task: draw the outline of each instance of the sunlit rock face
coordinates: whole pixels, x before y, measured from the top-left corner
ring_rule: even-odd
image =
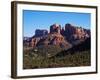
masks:
[[[83,41],[88,38],[90,37],[90,30],[85,29],[81,27],[74,26],[68,23],[68,24],[65,25],[65,30],[63,34],[63,36],[65,36],[68,41],[72,43],[76,43],[75,44],[78,42]]]
[[[46,46],[51,45],[55,45],[65,48],[70,47],[76,44],[78,44],[83,41],[87,39],[88,37],[89,39],[91,35],[90,35],[91,33],[89,29],[83,29],[85,28],[75,26],[69,23],[66,23],[68,24],[64,24],[66,25],[62,28],[60,24],[54,24],[50,26],[50,31],[49,29],[50,32],[47,31],[49,30],[42,29],[43,30],[39,29],[36,29],[35,34],[36,35],[34,35],[29,39],[25,38],[23,42],[24,42],[24,44],[29,46],[32,47],[44,46],[44,45]]]
[[[50,26],[50,33],[52,33],[56,32],[60,34],[61,29],[61,25],[58,24],[54,24]]]

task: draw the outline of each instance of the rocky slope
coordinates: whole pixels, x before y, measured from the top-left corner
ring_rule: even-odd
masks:
[[[81,27],[74,26],[68,23],[65,25],[65,28],[61,28],[61,25],[57,24],[54,24],[50,26],[50,32],[49,32],[46,30],[42,30],[38,29],[35,31],[35,35],[31,36],[33,37],[28,38],[24,38],[23,42],[24,46],[29,47],[34,47],[32,48],[36,47],[43,46],[48,46],[53,45],[60,46],[62,48],[67,50],[68,49],[72,47],[73,47],[73,46],[85,41],[88,37],[89,39],[91,35],[90,34],[90,30],[86,29],[85,29]]]

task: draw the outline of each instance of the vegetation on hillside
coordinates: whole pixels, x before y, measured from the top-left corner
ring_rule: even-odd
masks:
[[[32,49],[28,49],[28,50],[24,48],[23,63],[24,63],[23,66],[24,69],[28,69],[41,68],[46,68],[61,67],[69,67],[84,66],[89,66],[91,65],[90,62],[91,64],[90,59],[91,61],[90,57],[91,58],[90,50],[78,51],[74,51],[72,55],[71,51],[65,51],[61,48],[57,46],[46,46],[42,47],[44,46]],[[57,53],[61,54],[60,56],[56,54],[59,54]]]

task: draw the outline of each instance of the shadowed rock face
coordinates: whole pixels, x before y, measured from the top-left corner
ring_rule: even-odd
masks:
[[[54,24],[50,26],[50,32],[49,32],[46,30],[42,30],[38,29],[35,31],[35,35],[32,35],[34,36],[30,38],[28,42],[27,38],[23,39],[25,40],[23,41],[26,46],[29,46],[34,48],[35,47],[42,46],[46,45],[44,46],[52,45],[56,45],[61,47],[62,48],[67,49],[73,46],[74,45],[76,45],[84,41],[88,38],[90,37],[90,30],[85,29],[81,27],[77,27],[72,25],[68,23],[68,24],[65,25],[65,29],[60,27],[62,26],[58,24]]]
[[[45,30],[36,29],[35,33],[35,37],[39,37],[44,36],[48,34],[48,32],[49,31]]]
[[[87,51],[91,49],[91,38],[87,38],[86,40],[82,42],[77,45],[76,45],[71,48],[67,50],[64,50],[60,52],[56,55],[55,56],[59,57],[63,56],[61,57],[68,55],[70,53],[71,54],[75,54],[73,53],[78,52]]]

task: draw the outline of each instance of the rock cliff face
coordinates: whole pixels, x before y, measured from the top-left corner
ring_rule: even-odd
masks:
[[[70,24],[66,24],[65,26],[65,30],[63,34],[63,36],[65,36],[68,41],[73,44],[76,44],[78,42],[83,41],[88,38],[90,37],[90,30],[85,29],[81,27],[74,26]]]
[[[81,27],[77,27],[72,25],[68,23],[68,24],[65,25],[65,29],[60,27],[62,26],[58,24],[54,24],[50,26],[50,32],[49,32],[46,30],[42,30],[38,29],[35,31],[35,35],[29,39],[29,41],[26,39],[24,39],[24,45],[25,43],[27,47],[28,46],[35,48],[34,47],[42,46],[46,45],[44,46],[52,45],[56,45],[61,47],[62,48],[66,49],[72,47],[74,45],[78,44],[83,41],[84,41],[88,38],[90,37],[90,30],[85,29]]]
[[[71,45],[72,44],[68,43],[68,41],[64,39],[64,38],[61,34],[54,32],[56,33],[48,34],[46,38],[41,39],[38,43],[37,46],[43,45],[47,46],[50,45],[54,45],[59,46],[63,48],[71,47]]]
[[[44,36],[48,34],[48,32],[49,31],[45,30],[36,29],[35,33],[35,37],[39,37]]]
[[[58,24],[54,24],[50,26],[50,33],[56,32],[60,34],[61,29],[61,25]]]

